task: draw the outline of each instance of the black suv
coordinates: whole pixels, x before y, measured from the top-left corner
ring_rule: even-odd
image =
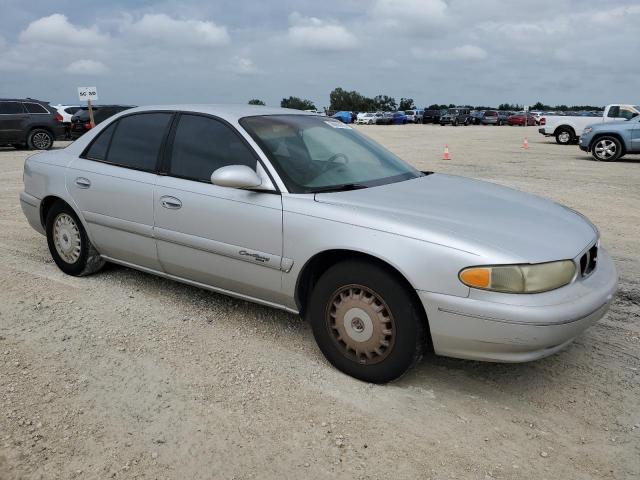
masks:
[[[439,123],[443,126],[446,124],[450,124],[454,126],[461,125],[469,125],[472,121],[471,112],[471,108],[459,107],[457,108],[452,108],[448,109],[446,113],[440,117]]]
[[[422,122],[423,124],[434,123],[439,123],[442,112],[441,110],[437,109],[431,109],[427,110],[424,110],[422,118]]]
[[[70,132],[71,138],[75,140],[91,129],[88,107],[82,107],[71,117],[71,125]],[[116,114],[120,112],[134,107],[135,106],[123,105],[97,105],[92,107],[94,119],[96,125]]]
[[[27,98],[25,99],[0,99],[0,145],[10,145],[18,149],[26,149],[49,150],[53,145],[54,140],[64,138],[64,128],[56,111],[46,102]]]

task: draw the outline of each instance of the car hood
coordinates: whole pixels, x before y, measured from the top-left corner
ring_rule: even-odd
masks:
[[[587,125],[587,127],[598,130],[607,129],[608,129],[613,126],[623,125],[627,125],[629,124],[631,120],[619,120],[615,121],[607,122],[602,122],[602,121]]]
[[[550,200],[487,182],[443,174],[432,174],[415,179],[361,190],[315,194],[315,200],[329,208],[323,215],[335,216],[337,220],[447,246],[490,258],[498,258],[502,261],[533,263],[574,258],[597,238],[597,230],[583,215]]]

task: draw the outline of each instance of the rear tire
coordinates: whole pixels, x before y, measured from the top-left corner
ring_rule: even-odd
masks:
[[[596,139],[591,149],[593,158],[598,161],[613,161],[617,160],[623,156],[622,146],[620,141],[616,137],[610,136],[604,136]]]
[[[40,129],[36,128],[30,132],[27,139],[27,143],[30,149],[39,150],[49,150],[53,146],[54,138],[52,134],[48,130]]]
[[[572,130],[568,128],[559,128],[555,134],[556,142],[561,145],[567,145],[571,144],[574,140],[574,134]]]
[[[422,311],[402,281],[392,272],[381,266],[362,260],[349,260],[330,267],[319,279],[310,296],[306,317],[311,325],[317,344],[329,362],[337,369],[355,378],[371,383],[385,383],[398,378],[411,368],[422,356],[426,341],[426,324]]]
[[[105,262],[90,241],[82,224],[75,213],[66,203],[59,201],[54,204],[47,213],[46,224],[46,233],[49,250],[56,264],[64,273],[74,276],[85,276],[96,272],[104,266]]]

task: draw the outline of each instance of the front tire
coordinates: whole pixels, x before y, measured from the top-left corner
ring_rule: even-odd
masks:
[[[82,225],[74,211],[65,202],[59,201],[53,205],[47,214],[46,223],[46,233],[49,250],[56,264],[64,273],[74,276],[85,276],[96,272],[104,266],[105,262],[90,241]]]
[[[400,377],[421,358],[426,341],[425,319],[415,300],[403,283],[394,273],[378,265],[362,260],[350,260],[332,266],[320,277],[311,294],[306,316],[312,328],[318,346],[330,363],[339,370],[355,378],[372,383],[385,383]]]
[[[621,142],[616,137],[608,136],[604,136],[597,139],[593,145],[592,150],[592,155],[595,160],[602,161],[614,161],[618,159],[623,155]]]
[[[27,139],[27,143],[30,149],[39,150],[49,150],[53,146],[54,138],[52,134],[48,131],[43,129],[33,129],[29,134]]]

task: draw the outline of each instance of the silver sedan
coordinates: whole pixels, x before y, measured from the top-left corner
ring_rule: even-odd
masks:
[[[21,206],[31,226],[46,236],[52,257],[63,272],[79,276],[97,272],[107,261],[302,315],[309,321],[320,349],[335,367],[361,380],[380,383],[396,379],[416,363],[427,349],[441,355],[486,361],[517,362],[534,360],[559,351],[605,314],[617,287],[617,274],[610,256],[601,245],[597,228],[579,213],[548,200],[489,183],[417,170],[357,131],[331,118],[289,110],[258,107],[190,106],[176,105],[132,109],[114,116],[65,149],[36,154],[26,161]]]

